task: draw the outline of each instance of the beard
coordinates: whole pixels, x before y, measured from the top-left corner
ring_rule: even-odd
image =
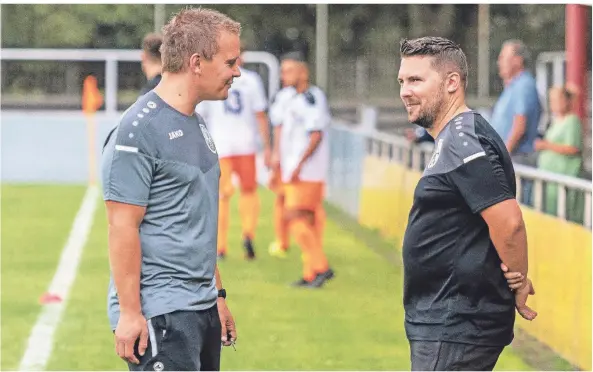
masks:
[[[418,116],[412,123],[420,126],[426,129],[431,129],[434,125],[437,116],[442,109],[444,104],[444,96],[443,92],[444,88],[444,82],[439,88],[433,99],[427,103],[427,106],[419,110]]]
[[[422,127],[422,128],[426,129],[430,129],[433,127],[436,116],[434,112],[435,111],[427,111],[425,112],[421,112],[416,120],[415,119],[412,123]]]

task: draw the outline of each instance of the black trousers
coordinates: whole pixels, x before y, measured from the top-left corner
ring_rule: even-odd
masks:
[[[201,311],[179,311],[155,317],[148,320],[149,338],[148,346],[144,356],[139,356],[136,343],[136,356],[140,362],[139,366],[128,362],[129,371],[220,371],[221,339],[221,328],[217,305],[209,309]]]
[[[410,341],[411,359],[411,371],[492,371],[505,346],[485,346],[457,343],[437,341]]]

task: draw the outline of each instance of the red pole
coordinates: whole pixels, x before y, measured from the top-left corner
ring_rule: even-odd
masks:
[[[587,71],[586,60],[586,15],[585,6],[576,4],[566,4],[565,31],[566,59],[567,62],[566,71],[566,78],[567,84],[573,85],[578,90],[577,102],[575,102],[575,110],[578,116],[583,120],[585,119],[585,104],[587,95],[586,88],[585,79]]]

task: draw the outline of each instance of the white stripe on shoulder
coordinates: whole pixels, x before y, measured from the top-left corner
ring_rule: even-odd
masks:
[[[469,156],[463,159],[463,162],[466,163],[467,163],[473,160],[486,155],[484,151],[477,153]]]
[[[136,153],[138,152],[138,148],[136,147],[127,146],[119,145],[115,145],[115,149],[119,151],[133,152]]]

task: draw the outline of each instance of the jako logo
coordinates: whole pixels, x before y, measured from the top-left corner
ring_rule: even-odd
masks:
[[[172,140],[183,136],[183,131],[181,130],[175,130],[177,131],[169,132],[169,139]]]

